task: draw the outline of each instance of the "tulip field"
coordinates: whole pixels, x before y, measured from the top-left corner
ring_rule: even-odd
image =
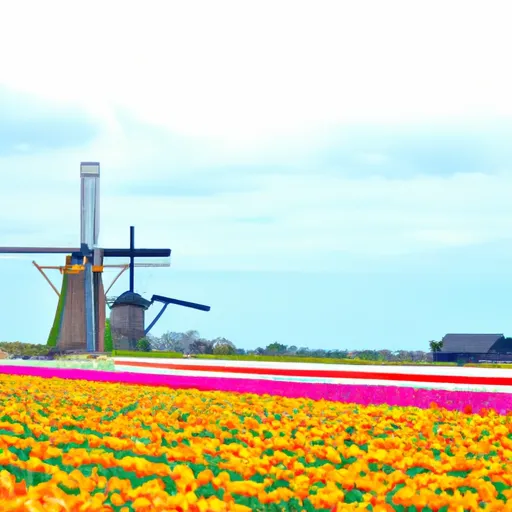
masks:
[[[115,379],[115,372],[1,367],[0,382],[0,510],[37,512],[78,511],[304,511],[317,510],[429,511],[512,510],[512,450],[512,394],[506,393],[455,391],[394,386],[317,384],[279,381],[165,375],[147,379],[149,386],[140,382],[140,375]]]

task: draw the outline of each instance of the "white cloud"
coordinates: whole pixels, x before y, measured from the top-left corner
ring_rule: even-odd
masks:
[[[341,269],[347,258],[377,259],[391,255],[418,255],[426,251],[436,251],[451,247],[507,240],[512,229],[512,209],[508,197],[512,182],[512,175],[457,175],[449,177],[420,177],[408,180],[388,180],[376,178],[359,180],[311,175],[307,176],[269,176],[260,178],[259,189],[250,192],[208,196],[199,198],[137,197],[119,197],[103,195],[101,208],[102,216],[101,242],[107,246],[126,246],[128,242],[128,226],[132,223],[138,227],[137,246],[169,246],[174,250],[173,264],[183,268],[208,269],[271,269],[288,268],[307,270],[313,264],[319,269],[327,259],[331,268]],[[32,193],[7,201],[7,211],[17,211],[18,220],[29,222],[36,212],[40,231],[31,235],[11,235],[4,238],[4,244],[38,244],[75,245],[78,234],[78,193],[63,197],[60,193],[43,196]],[[233,220],[241,217],[262,217],[275,219],[270,223],[240,223]],[[332,254],[340,257],[333,261]]]
[[[378,165],[384,163],[388,160],[388,157],[385,155],[377,153],[366,153],[368,154],[363,154],[359,157],[363,162],[368,163],[374,165]]]
[[[0,160],[3,172],[9,172],[0,207],[0,222],[20,222],[38,227],[37,234],[11,233],[4,236],[2,244],[75,245],[78,237],[79,161],[100,160],[102,167],[102,239],[106,245],[126,245],[128,225],[138,225],[137,245],[172,246],[175,263],[182,268],[268,269],[321,267],[328,259],[331,268],[340,268],[348,258],[382,258],[388,255],[416,255],[425,251],[506,239],[512,228],[512,208],[508,197],[512,181],[509,168],[499,175],[467,174],[396,180],[328,175],[309,153],[334,126],[403,123],[487,118],[512,116],[512,76],[506,66],[512,35],[508,27],[512,7],[508,2],[430,2],[424,5],[408,2],[259,2],[253,6],[237,2],[149,2],[137,9],[121,2],[90,2],[80,10],[75,3],[34,1],[27,18],[27,5],[11,1],[0,21],[0,46],[11,49],[2,55],[0,83],[54,101],[61,107],[81,105],[105,130],[86,148],[33,155],[23,154],[24,140],[18,147],[21,154]],[[249,190],[201,197],[146,196],[135,192],[123,198],[115,194],[121,185],[140,179],[161,184],[165,175],[171,188],[178,178],[197,183],[203,178],[193,173],[195,168],[212,168],[235,165],[231,181],[242,181],[236,166],[252,165]],[[119,111],[166,129],[161,141],[141,123],[141,133],[127,134],[119,119]],[[355,149],[353,157],[378,169],[391,163],[383,149]],[[274,222],[264,224],[235,222],[239,217],[272,218]],[[279,165],[300,170],[301,174],[285,173]]]
[[[144,7],[131,7],[124,2],[89,2],[86,9],[71,3],[50,1],[43,5],[33,1],[28,20],[26,3],[9,3],[0,22],[0,44],[11,51],[3,53],[0,81],[63,101],[82,101],[89,111],[108,119],[113,104],[126,106],[148,121],[158,123],[183,134],[206,135],[223,140],[227,148],[235,149],[287,133],[311,133],[327,123],[379,121],[383,123],[413,121],[420,119],[512,114],[510,94],[512,76],[505,65],[512,39],[508,24],[512,10],[509,2],[474,3],[465,1],[416,3],[402,1],[376,2],[259,2],[254,5],[235,2],[147,2]]]

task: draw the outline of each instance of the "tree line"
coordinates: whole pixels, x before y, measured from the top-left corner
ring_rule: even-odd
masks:
[[[432,352],[399,350],[395,351],[387,350],[346,350],[299,347],[292,345],[287,345],[277,342],[271,343],[264,347],[258,347],[253,350],[239,348],[231,341],[223,337],[212,339],[202,338],[197,330],[190,330],[186,332],[175,332],[169,331],[159,336],[148,336],[145,346],[140,349],[176,352],[185,354],[242,355],[298,356],[320,358],[347,359],[354,359],[370,361],[397,362],[409,361],[420,362],[432,362]]]

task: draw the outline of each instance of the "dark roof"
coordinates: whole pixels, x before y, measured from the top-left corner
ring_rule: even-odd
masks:
[[[493,345],[489,351],[489,352],[504,353],[512,353],[512,340],[509,338],[502,338],[498,340],[497,340],[495,344]]]
[[[442,352],[455,353],[488,353],[493,347],[495,343],[504,339],[504,334],[448,334],[443,337],[443,343]],[[503,343],[499,343],[498,345],[503,345]],[[501,351],[504,349],[500,346]]]
[[[145,310],[148,309],[151,304],[151,302],[145,299],[139,294],[127,291],[118,297],[112,305],[112,308],[122,305],[132,305],[144,308]]]

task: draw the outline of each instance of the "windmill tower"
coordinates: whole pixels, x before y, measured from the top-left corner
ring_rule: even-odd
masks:
[[[85,349],[90,352],[104,350],[105,307],[105,297],[102,277],[103,267],[103,255],[98,245],[100,222],[99,206],[100,172],[99,163],[83,162],[80,168],[81,190],[80,221],[80,251],[73,251],[71,255],[66,257],[66,265],[64,269],[60,303],[57,309],[55,320],[58,326],[58,333],[56,343],[59,350],[83,350],[85,340]]]
[[[165,311],[168,305],[172,304],[203,311],[209,311],[211,307],[203,305],[153,294],[151,301],[147,301],[134,292],[134,270],[136,266],[170,266],[159,264],[135,264],[135,258],[170,258],[171,249],[136,249],[134,239],[135,228],[130,226],[130,247],[126,249],[106,249],[98,247],[100,222],[100,164],[96,162],[82,162],[80,167],[81,189],[80,216],[80,248],[50,247],[0,247],[0,254],[66,254],[66,264],[61,267],[44,267],[33,263],[59,297],[54,321],[49,337],[48,344],[62,351],[72,350],[76,351],[103,352],[106,309],[106,299],[102,276],[105,267],[122,267],[121,271],[110,286],[107,292],[124,271],[130,269],[130,288],[114,302],[111,326],[113,335],[128,339],[128,346],[118,348],[132,348],[138,339],[148,334]],[[144,313],[155,301],[163,304],[162,308],[148,327],[144,327]],[[43,270],[50,269],[60,269],[63,276],[60,293]],[[129,265],[104,265],[104,258],[129,258]]]
[[[82,162],[80,167],[81,189],[80,220],[80,247],[71,248],[59,247],[0,247],[0,254],[66,254],[66,265],[62,267],[63,281],[53,327],[49,341],[56,345],[59,350],[73,350],[93,352],[104,350],[104,335],[106,306],[102,275],[104,267],[103,262],[105,257],[130,258],[131,281],[133,281],[134,262],[136,257],[155,258],[168,258],[171,253],[171,249],[135,249],[133,245],[133,226],[131,230],[131,245],[129,249],[104,249],[98,247],[100,220],[99,198],[100,176],[100,166],[98,162]],[[42,267],[36,265],[47,279]]]

